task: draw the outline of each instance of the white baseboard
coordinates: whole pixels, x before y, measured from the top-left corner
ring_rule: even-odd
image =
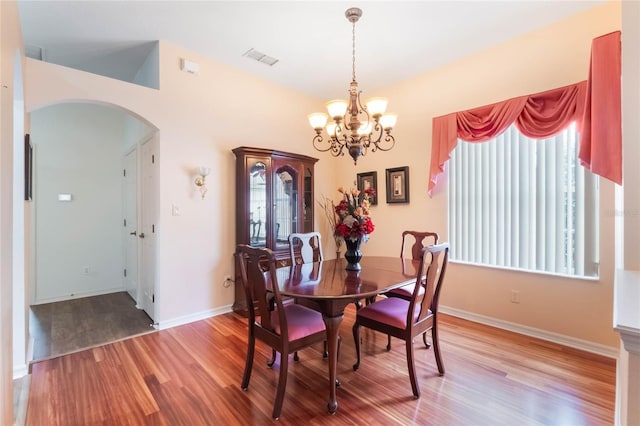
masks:
[[[34,339],[30,335],[27,344],[26,359],[24,365],[13,365],[13,380],[21,378],[29,374],[29,364],[33,359]]]
[[[604,356],[610,358],[617,359],[619,354],[619,348],[604,345],[556,333],[511,322],[445,306],[439,305],[439,312],[475,322],[533,337],[592,353]]]
[[[28,375],[28,366],[26,363],[22,365],[14,365],[13,368],[13,380],[15,380],[23,377],[27,375]]]
[[[221,307],[207,310],[172,319],[158,322],[156,326],[158,330],[162,330],[182,325],[201,320],[232,312],[232,305],[227,305]]]

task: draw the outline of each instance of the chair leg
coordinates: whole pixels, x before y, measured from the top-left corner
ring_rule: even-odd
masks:
[[[406,343],[406,347],[407,363],[413,394],[415,398],[420,398],[420,391],[419,386],[417,380],[414,360],[413,343],[412,339],[407,338]]]
[[[426,339],[427,339],[427,332],[425,331],[422,336],[423,337],[423,341],[426,348],[428,349],[432,346],[431,345]]]
[[[359,368],[360,360],[360,344],[359,327],[360,327],[357,321],[357,319],[355,323],[352,330],[353,334],[356,353],[357,358],[356,362],[353,366],[353,370],[355,371]]]
[[[272,355],[271,359],[267,361],[267,365],[268,367],[272,367],[274,364],[276,360],[276,350],[274,349],[272,349]]]
[[[288,359],[287,355],[282,354],[281,358],[278,384],[274,406],[272,415],[273,419],[278,420],[280,416],[282,408],[286,387],[287,381]]]
[[[323,355],[323,359],[327,359],[328,357],[328,349],[327,342],[325,339],[324,344]]]
[[[299,362],[299,358],[297,350],[295,353],[294,351],[294,360],[295,362]]]
[[[255,347],[255,337],[252,335],[250,335],[248,341],[248,346],[246,362],[241,387],[243,390],[247,390],[249,383],[251,375],[253,363]]]
[[[440,375],[444,375],[445,371],[440,351],[439,339],[438,338],[437,319],[434,318],[434,321],[432,331],[432,339],[433,343],[436,362],[438,369]]]
[[[386,350],[389,351],[391,350],[391,336],[389,335],[387,335],[388,339],[387,346],[386,345]]]

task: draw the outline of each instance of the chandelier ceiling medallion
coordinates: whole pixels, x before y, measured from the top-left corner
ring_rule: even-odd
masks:
[[[343,156],[345,147],[356,164],[358,157],[364,156],[370,147],[373,153],[377,150],[386,151],[392,149],[395,144],[395,140],[391,133],[397,119],[396,114],[385,114],[387,103],[387,98],[372,98],[363,106],[360,99],[361,91],[359,91],[355,73],[355,24],[362,15],[362,10],[358,8],[348,8],[345,13],[346,18],[352,23],[352,79],[349,90],[349,101],[333,100],[326,103],[328,113],[315,113],[308,115],[309,123],[316,133],[313,139],[313,144],[315,149],[322,152],[330,151],[333,156]],[[328,117],[332,120],[327,125]],[[322,134],[324,129],[326,132],[326,136]]]

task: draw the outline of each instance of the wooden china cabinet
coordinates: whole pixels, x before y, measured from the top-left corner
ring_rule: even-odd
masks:
[[[311,232],[314,228],[314,166],[318,159],[307,156],[263,148],[239,147],[232,150],[236,158],[236,243],[268,248],[274,251],[278,266],[286,266],[291,264],[288,241],[288,234],[295,232]],[[232,310],[246,315],[247,304],[238,265],[235,264],[235,300]]]

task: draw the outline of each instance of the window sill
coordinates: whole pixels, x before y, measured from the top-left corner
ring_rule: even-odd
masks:
[[[597,276],[592,277],[584,276],[578,276],[542,271],[530,270],[500,266],[483,264],[471,262],[449,259],[449,262],[452,263],[477,267],[514,272],[518,273],[529,274],[544,276],[549,276],[574,280],[578,280],[592,282],[599,282],[601,277]]]

